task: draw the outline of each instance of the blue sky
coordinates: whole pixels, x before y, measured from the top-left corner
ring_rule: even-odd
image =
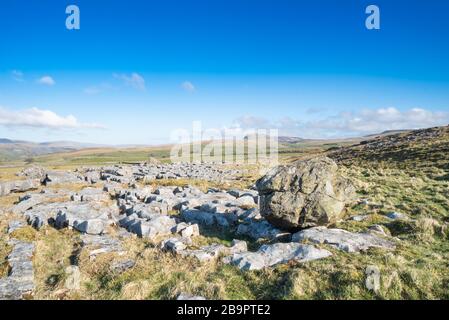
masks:
[[[49,0],[3,0],[0,6],[0,137],[38,141],[65,140],[112,144],[153,144],[169,142],[170,133],[177,128],[191,129],[192,121],[201,120],[204,128],[278,128],[281,134],[313,138],[341,137],[365,134],[391,129],[424,127],[449,124],[449,2],[443,0],[417,1],[257,0],[112,1],[94,0],[53,1]],[[65,27],[65,7],[70,4],[78,4],[81,14],[81,29],[68,31]],[[365,25],[365,8],[372,3],[378,5],[381,12],[381,30],[366,30]]]

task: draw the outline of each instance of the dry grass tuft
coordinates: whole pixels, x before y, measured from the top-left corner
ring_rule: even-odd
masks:
[[[9,271],[9,265],[7,261],[7,257],[11,251],[11,246],[9,246],[4,237],[0,237],[0,278],[7,276]]]
[[[35,241],[38,237],[38,233],[33,227],[29,226],[25,226],[14,231],[10,234],[10,237],[21,241],[27,242],[31,242]]]

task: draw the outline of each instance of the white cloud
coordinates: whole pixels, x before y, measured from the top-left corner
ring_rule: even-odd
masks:
[[[113,76],[117,79],[122,80],[126,85],[131,86],[137,89],[142,91],[146,89],[145,79],[140,75],[137,73],[132,73],[131,75],[121,74],[113,74]]]
[[[16,111],[7,109],[0,107],[0,125],[11,127],[33,127],[40,128],[61,129],[70,128],[74,129],[79,128],[104,128],[104,126],[98,124],[80,123],[73,115],[61,116],[52,111],[34,108]]]
[[[11,73],[14,80],[19,82],[23,82],[24,80],[24,76],[23,72],[22,72],[18,70],[13,70]]]
[[[37,80],[39,81],[36,81],[40,84],[45,85],[52,86],[56,84],[55,80],[50,76],[44,76]]]
[[[355,136],[377,133],[389,130],[411,129],[415,129],[447,125],[449,124],[449,112],[443,111],[432,111],[420,108],[414,108],[403,111],[390,107],[391,108],[366,109],[359,112],[344,112],[334,116],[313,120],[305,120],[295,119],[287,117],[273,121],[263,118],[247,116],[235,120],[234,125],[244,128],[265,129],[279,129],[279,134],[289,136],[297,136],[305,138],[331,138]]]
[[[366,109],[356,113],[342,113],[340,116],[322,120],[318,120],[309,124],[309,127],[315,129],[326,129],[340,133],[348,133],[352,135],[359,134],[377,133],[388,130],[415,129],[437,126],[446,125],[449,123],[449,112],[435,111],[426,110],[421,108],[414,108],[403,111],[390,107],[391,108],[370,109]]]
[[[189,92],[193,92],[195,91],[195,87],[190,81],[186,81],[182,83],[181,86],[185,91]]]

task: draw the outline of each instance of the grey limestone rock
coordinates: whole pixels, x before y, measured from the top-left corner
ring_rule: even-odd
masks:
[[[295,231],[304,228],[331,224],[340,218],[346,203],[354,198],[355,190],[351,183],[339,174],[337,165],[332,159],[324,157],[303,161],[299,161],[291,165],[280,166],[273,169],[262,178],[257,181],[257,187],[260,194],[260,212],[270,223],[279,228],[291,231]]]
[[[388,249],[394,249],[395,245],[393,242],[369,233],[354,233],[339,229],[328,229],[325,227],[317,227],[313,228],[307,229],[294,234],[292,237],[292,241],[299,242],[306,240],[316,243],[320,243],[332,245],[341,250],[348,252],[355,252],[364,251],[372,247]]]

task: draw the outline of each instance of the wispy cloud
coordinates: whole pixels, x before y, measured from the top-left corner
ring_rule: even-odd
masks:
[[[190,81],[186,81],[182,83],[181,86],[185,91],[189,92],[193,92],[195,91],[195,87]]]
[[[105,128],[104,126],[92,123],[82,123],[77,120],[77,118],[72,115],[64,116],[59,115],[52,111],[33,108],[15,111],[0,107],[0,125],[11,127],[32,127],[39,128],[62,129],[92,128],[96,129]]]
[[[112,86],[107,83],[101,83],[103,84],[88,87],[83,90],[84,93],[88,95],[95,95],[103,92],[113,88]]]
[[[142,76],[137,73],[132,73],[131,75],[121,74],[113,74],[114,78],[121,80],[127,85],[139,90],[143,90],[142,91],[146,90],[146,85],[145,80]]]
[[[263,117],[253,116],[252,116],[246,115],[248,116],[243,116],[238,118],[234,120],[234,124],[232,125],[246,129],[250,129],[267,128],[273,127],[273,124],[267,119]]]
[[[43,85],[52,86],[56,84],[55,80],[50,76],[46,75],[48,76],[44,76],[37,80],[38,83]]]
[[[24,81],[24,76],[23,72],[22,72],[18,70],[13,70],[11,73],[12,77],[15,81],[22,82]]]
[[[239,118],[235,120],[233,125],[240,128],[247,129],[251,128],[256,129],[278,129],[280,135],[296,136],[306,138],[330,138],[354,136],[375,133],[379,133],[388,130],[414,129],[445,125],[449,125],[449,112],[443,111],[432,111],[420,108],[414,108],[402,111],[396,108],[391,108],[367,109],[357,112],[344,112],[337,115],[319,119],[311,120],[304,120],[287,117],[275,120],[271,120],[261,117],[248,116]]]

